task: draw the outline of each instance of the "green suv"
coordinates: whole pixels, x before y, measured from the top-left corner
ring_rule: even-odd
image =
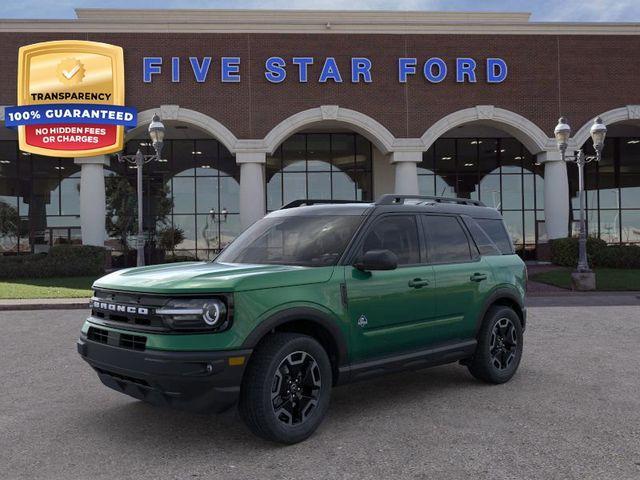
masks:
[[[471,199],[386,195],[375,203],[347,203],[305,200],[292,203],[258,221],[221,252],[215,261],[161,265],[121,270],[96,280],[89,314],[77,343],[78,353],[92,366],[105,386],[150,403],[200,411],[223,411],[238,402],[241,415],[255,435],[285,444],[302,441],[313,433],[327,412],[332,386],[398,370],[419,368],[459,361],[477,379],[498,385],[511,379],[521,361],[526,314],[525,305],[526,267],[514,251],[499,212]]]

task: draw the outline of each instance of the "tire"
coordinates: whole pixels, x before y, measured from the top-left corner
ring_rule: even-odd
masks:
[[[523,351],[523,333],[520,318],[511,308],[499,305],[490,307],[484,318],[477,339],[478,343],[474,355],[467,364],[469,371],[475,378],[488,383],[501,384],[510,380],[517,370],[520,363]]]
[[[241,416],[249,428],[255,435],[270,441],[286,444],[292,444],[300,442],[312,435],[322,421],[328,408],[332,384],[332,371],[329,358],[323,347],[312,337],[294,333],[275,333],[263,340],[252,355],[243,379],[239,403],[239,409]]]

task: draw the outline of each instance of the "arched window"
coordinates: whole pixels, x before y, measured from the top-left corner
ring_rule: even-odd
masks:
[[[372,198],[372,144],[358,133],[299,133],[288,138],[272,155],[267,157],[266,168],[266,179],[267,211],[273,211],[294,200],[305,199],[361,200],[369,202]]]

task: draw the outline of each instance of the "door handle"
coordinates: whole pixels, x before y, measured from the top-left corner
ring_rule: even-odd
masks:
[[[471,281],[478,282],[482,281],[487,279],[487,275],[485,274],[480,273],[476,272],[477,273],[472,274],[470,278]]]
[[[424,280],[420,278],[416,278],[408,282],[408,286],[414,288],[420,288],[424,286],[428,286],[429,285],[429,281],[428,280]]]

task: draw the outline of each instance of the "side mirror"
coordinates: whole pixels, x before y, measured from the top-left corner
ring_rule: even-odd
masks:
[[[362,271],[385,270],[393,270],[397,268],[398,264],[398,258],[392,251],[384,249],[378,250],[371,250],[364,253],[353,265],[357,269]]]

